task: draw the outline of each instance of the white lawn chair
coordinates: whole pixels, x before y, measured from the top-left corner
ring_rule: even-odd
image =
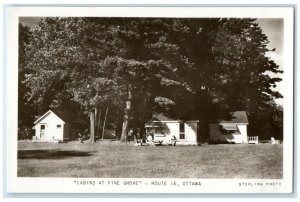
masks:
[[[274,137],[271,137],[271,144],[279,144],[279,141],[277,139],[276,141]]]
[[[148,135],[147,140],[146,138],[146,143],[149,147],[150,146],[156,147],[155,146],[153,139],[151,135]]]

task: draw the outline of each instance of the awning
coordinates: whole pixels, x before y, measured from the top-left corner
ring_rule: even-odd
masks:
[[[233,125],[221,125],[222,127],[222,129],[229,131],[237,131],[238,129],[237,125],[235,124]]]
[[[159,123],[152,122],[148,123],[144,126],[147,128],[154,128],[163,127],[162,123]]]

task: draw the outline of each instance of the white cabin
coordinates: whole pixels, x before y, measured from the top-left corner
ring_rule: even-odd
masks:
[[[210,142],[215,143],[248,143],[247,128],[248,124],[249,124],[247,116],[245,111],[236,111],[231,114],[232,116],[233,117],[229,120],[223,120],[216,124],[210,124]]]
[[[66,140],[70,138],[70,125],[67,123],[61,118],[56,114],[52,111],[50,110],[47,112],[34,122],[35,136],[33,136],[33,140],[46,141],[62,141]]]
[[[176,145],[197,145],[197,141],[198,121],[196,120],[184,121],[180,120],[176,120],[172,119],[160,114],[156,115],[154,115],[152,119],[147,123],[145,125],[147,135],[148,134],[154,135],[153,136],[153,138],[154,142],[158,141],[162,141],[162,144],[168,144],[172,138],[172,137],[176,139]]]

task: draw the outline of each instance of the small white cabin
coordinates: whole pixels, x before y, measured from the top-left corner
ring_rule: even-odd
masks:
[[[165,116],[161,114],[157,114],[153,116],[153,117],[149,122],[145,124],[146,132],[148,134],[154,135],[153,136],[154,143],[156,141],[162,141],[162,144],[167,144],[171,139],[175,137],[176,141],[176,145],[197,145],[197,137],[198,121],[196,120],[185,121],[172,119]]]
[[[248,143],[247,128],[248,124],[249,124],[247,116],[245,111],[236,111],[230,114],[232,116],[230,120],[223,120],[216,124],[210,124],[210,142],[215,143]]]
[[[69,139],[71,134],[70,129],[70,124],[66,123],[63,119],[53,112],[53,111],[50,110],[47,112],[34,122],[35,136],[33,136],[33,140],[48,141],[63,141]]]

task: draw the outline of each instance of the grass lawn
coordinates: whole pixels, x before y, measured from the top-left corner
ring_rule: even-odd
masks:
[[[147,147],[149,146],[136,147],[128,143],[120,143],[117,141],[105,141],[92,144],[80,144],[73,142],[57,144],[53,143],[44,143],[22,142],[18,142],[18,176],[37,177],[105,177],[112,178],[117,177],[140,178],[210,178],[214,179],[219,178],[255,178],[274,179],[282,178],[283,156],[283,152],[282,145],[258,144],[259,145],[228,144],[197,146],[178,146],[174,147],[168,146]]]

